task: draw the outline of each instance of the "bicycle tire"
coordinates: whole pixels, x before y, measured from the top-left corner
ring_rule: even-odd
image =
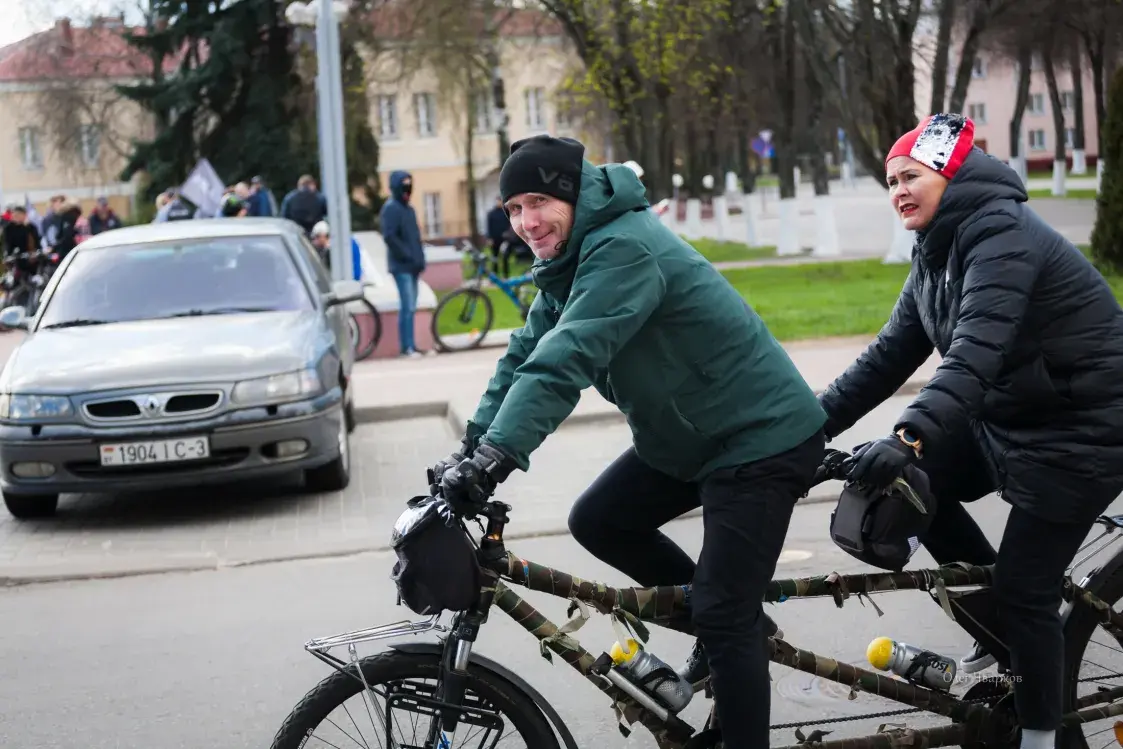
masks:
[[[354,301],[365,308],[372,321],[373,329],[371,337],[366,346],[360,347],[362,339],[362,328],[354,312],[348,309],[348,323],[352,337],[353,348],[356,362],[369,358],[376,348],[381,338],[382,330],[381,317],[374,305],[364,298]]]
[[[1092,611],[1086,606],[1074,605],[1064,624],[1064,644],[1063,713],[1071,712],[1078,696],[1081,663],[1090,640],[1098,624]],[[1113,608],[1123,597],[1123,564],[1114,565],[1115,560],[1123,551],[1119,551],[1105,566],[1114,567],[1107,576],[1089,585],[1088,590]],[[1079,725],[1059,732],[1057,746],[1066,749],[1087,749],[1088,745]]]
[[[475,287],[462,287],[445,296],[434,311],[431,322],[431,335],[436,346],[441,350],[446,352],[471,350],[479,347],[490,330],[494,321],[494,311],[490,296]],[[485,323],[480,330],[478,337],[468,339],[468,343],[464,345],[453,345],[441,337],[439,330],[439,322],[442,310],[454,300],[466,297],[476,297],[477,303],[482,302],[485,312]]]
[[[510,721],[530,749],[561,749],[552,727],[532,699],[504,678],[475,664],[469,664],[466,689],[485,699]],[[285,720],[272,741],[271,749],[302,749],[317,727],[337,708],[363,690],[355,666],[351,665],[343,672],[337,671],[324,679],[301,700]],[[436,653],[419,654],[389,651],[360,659],[358,667],[370,688],[389,682],[407,679],[437,679],[440,672],[440,655]]]

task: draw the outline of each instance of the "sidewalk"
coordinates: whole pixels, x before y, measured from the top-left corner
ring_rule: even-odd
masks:
[[[355,403],[359,420],[364,422],[432,416],[446,416],[454,432],[462,432],[495,370],[498,359],[504,354],[506,339],[511,331],[493,331],[485,342],[486,347],[471,351],[410,360],[380,360],[359,363],[353,373]],[[818,392],[825,388],[864,351],[871,336],[808,340],[783,345],[809,385]],[[623,417],[615,406],[603,399],[593,388],[588,388],[563,426],[602,421],[623,421]],[[939,365],[940,357],[935,352],[902,389],[901,394],[913,393],[919,390]]]

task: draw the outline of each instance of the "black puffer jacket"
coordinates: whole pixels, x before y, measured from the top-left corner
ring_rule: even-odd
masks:
[[[947,187],[933,222],[917,236],[911,271],[889,321],[862,355],[821,397],[831,438],[847,428],[896,391],[936,349],[944,358],[936,373],[901,416],[896,427],[907,426],[928,442],[976,437],[990,461],[994,479],[1006,501],[1047,519],[1062,522],[1091,521],[1123,490],[1123,312],[1104,279],[1078,249],[1047,225],[1025,204],[1028,198],[1015,171],[975,148]]]

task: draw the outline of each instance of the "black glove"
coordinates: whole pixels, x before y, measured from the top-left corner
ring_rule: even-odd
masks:
[[[906,467],[919,459],[913,448],[905,444],[897,435],[891,435],[875,441],[867,443],[856,449],[851,460],[853,465],[848,477],[850,480],[881,488],[887,487],[896,479],[901,477]]]
[[[473,455],[467,435],[462,439],[460,450],[452,453],[447,457],[439,461],[427,469],[427,477],[431,493],[435,494],[440,485],[442,477],[447,470],[458,465]]]
[[[440,480],[441,495],[454,511],[467,519],[471,519],[475,517],[499,484],[506,479],[517,466],[512,458],[505,451],[482,439],[470,459],[463,460],[451,470],[445,471]]]

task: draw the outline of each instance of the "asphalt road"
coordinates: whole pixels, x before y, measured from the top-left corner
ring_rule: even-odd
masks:
[[[301,649],[307,639],[408,618],[409,610],[395,608],[389,573],[393,558],[382,552],[351,557],[283,563],[208,572],[166,574],[122,579],[32,585],[0,590],[0,665],[0,747],[48,749],[172,749],[266,747],[290,708],[330,670]],[[958,657],[971,643],[924,593],[902,592],[877,597],[884,616],[852,599],[840,610],[828,600],[792,601],[769,608],[791,643],[861,664],[870,639],[884,634]],[[583,747],[654,747],[642,728],[626,741],[618,734],[611,711],[599,693],[561,663],[547,665],[530,636],[498,612],[483,632],[478,650],[510,666],[538,687],[560,710]],[[851,702],[837,685],[773,665],[773,723],[890,709],[895,706],[864,694]],[[861,566],[832,546],[826,532],[831,505],[810,505],[797,508],[778,578],[861,570]],[[515,553],[580,575],[618,584],[626,581],[586,555],[568,536],[512,541]],[[658,630],[650,644],[655,653],[677,665],[692,644],[684,635]],[[972,510],[994,541],[999,539],[1007,507],[991,497],[976,504]],[[596,616],[576,635],[595,653],[611,647],[613,635],[607,620]],[[689,519],[669,525],[669,532],[692,554],[700,547],[701,520]],[[891,718],[837,725],[831,738],[868,733]],[[683,716],[696,723],[706,707],[698,696]],[[554,600],[543,607],[556,621],[564,619],[564,604]],[[795,743],[792,729],[773,732],[774,744]],[[913,566],[931,564],[922,551]]]

